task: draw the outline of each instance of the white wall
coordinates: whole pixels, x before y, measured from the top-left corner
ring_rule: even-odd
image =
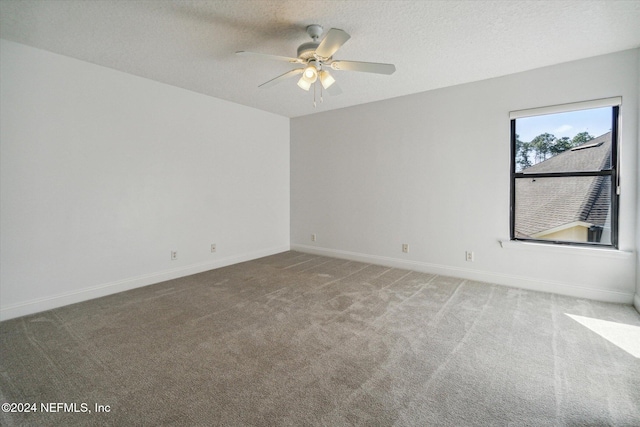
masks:
[[[289,119],[11,42],[1,40],[1,114],[0,319],[10,318],[289,249]],[[178,260],[170,260],[171,250],[178,250]],[[210,243],[217,243],[217,253],[210,253]]]
[[[291,123],[291,242],[294,249],[540,290],[611,301],[631,303],[636,285],[636,237],[637,193],[638,49],[502,77],[294,119]],[[620,251],[545,246],[510,242],[501,247],[499,240],[509,240],[509,111],[609,97],[623,96],[621,135],[622,199],[620,209]],[[475,262],[465,262],[465,250],[475,251]],[[401,252],[402,242],[411,245],[408,255]],[[317,241],[311,242],[310,233],[317,234]]]
[[[634,299],[634,305],[637,311],[640,312],[640,197],[638,197],[637,204],[636,218],[637,222],[636,227],[636,231],[637,235],[636,240],[636,293]],[[637,73],[638,83],[638,99],[639,106],[638,110],[637,137],[638,144],[640,144],[640,72]],[[638,158],[636,166],[637,170],[637,187],[640,191],[640,149],[638,149]],[[640,55],[638,55],[638,70],[640,70]]]

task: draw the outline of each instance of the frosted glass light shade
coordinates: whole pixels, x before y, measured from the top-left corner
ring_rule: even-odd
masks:
[[[328,89],[331,85],[335,83],[335,80],[328,71],[324,70],[320,71],[319,76],[321,83],[324,89]]]
[[[314,65],[308,65],[305,69],[303,75],[304,78],[310,83],[314,83],[317,79],[318,75],[318,71]]]
[[[297,84],[298,86],[308,92],[311,86],[311,82],[307,79],[306,79],[304,75],[299,79],[299,80]]]

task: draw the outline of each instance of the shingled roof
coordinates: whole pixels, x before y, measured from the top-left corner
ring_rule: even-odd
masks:
[[[516,238],[534,238],[546,232],[576,225],[588,227],[595,225],[601,227],[605,225],[610,205],[610,177],[606,176],[580,177],[538,178],[517,178],[516,183],[516,210],[515,214]],[[525,175],[535,173],[593,171],[609,169],[611,161],[611,132],[607,133],[528,168],[522,171]]]

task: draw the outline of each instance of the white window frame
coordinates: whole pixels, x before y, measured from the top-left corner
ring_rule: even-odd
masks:
[[[515,241],[523,241],[535,243],[567,245],[576,246],[593,246],[618,249],[618,234],[620,183],[619,178],[619,164],[620,160],[618,147],[619,133],[620,108],[622,104],[622,97],[612,97],[580,102],[549,106],[513,111],[509,113],[510,125],[511,158],[510,217],[510,240]],[[610,244],[594,242],[578,242],[561,240],[557,241],[552,240],[516,237],[515,229],[516,195],[516,180],[524,178],[546,178],[580,176],[595,176],[597,175],[607,175],[611,177],[611,240]],[[516,120],[520,118],[577,111],[606,107],[612,107],[612,139],[611,168],[605,171],[595,172],[574,172],[542,173],[536,174],[516,172]]]

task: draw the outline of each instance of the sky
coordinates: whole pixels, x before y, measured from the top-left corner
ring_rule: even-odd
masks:
[[[612,107],[600,108],[545,115],[516,119],[516,132],[519,136],[521,141],[529,142],[534,138],[539,135],[546,132],[552,134],[558,139],[565,136],[572,138],[578,133],[586,131],[592,136],[597,137],[611,130],[611,121]]]

